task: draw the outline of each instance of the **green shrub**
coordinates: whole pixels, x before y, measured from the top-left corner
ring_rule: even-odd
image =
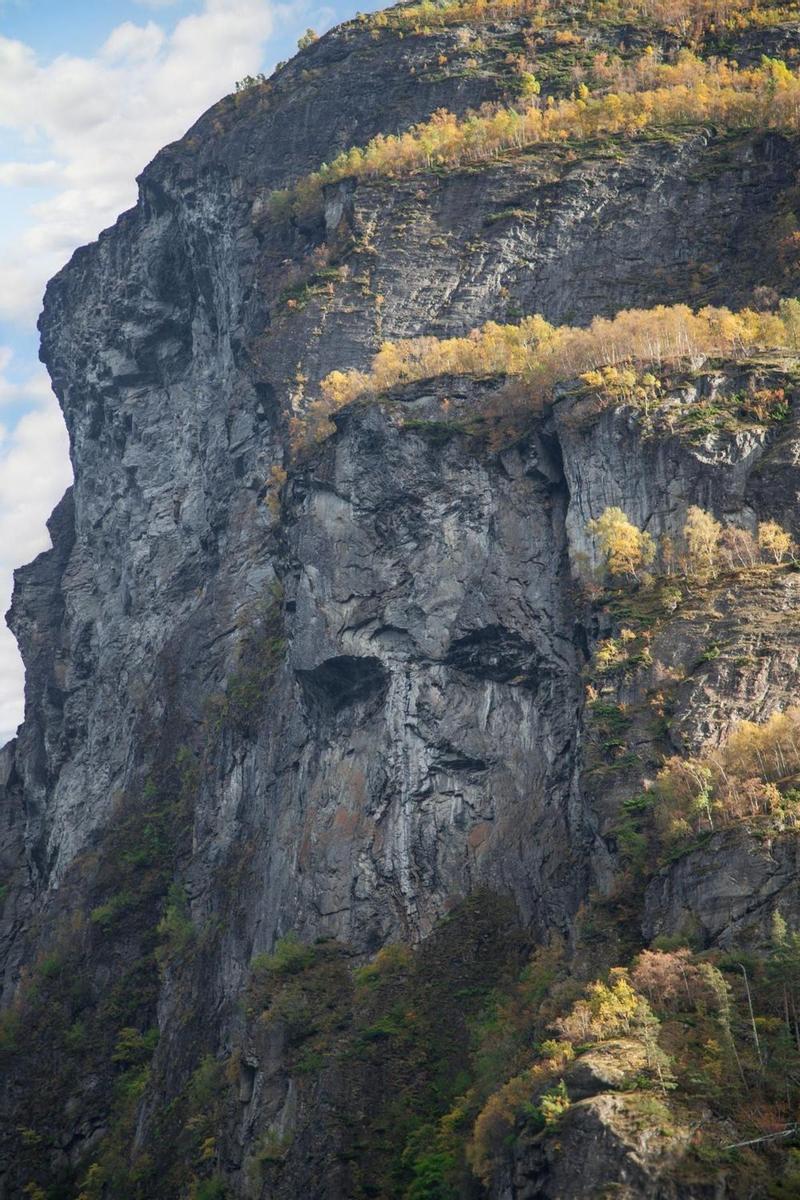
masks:
[[[235,82],[235,93],[241,93],[264,84],[268,81],[266,77],[262,72],[255,75],[247,75]]]
[[[135,898],[129,890],[125,889],[111,897],[108,901],[92,909],[90,916],[92,923],[101,927],[104,932],[108,931],[117,919],[132,909],[135,904]]]
[[[119,1032],[112,1056],[112,1062],[121,1063],[131,1066],[143,1063],[150,1059],[158,1042],[159,1032],[157,1028],[152,1028],[143,1033],[138,1029],[131,1027],[124,1027]]]
[[[570,1102],[565,1083],[562,1079],[556,1086],[543,1093],[539,1102],[539,1106],[545,1125],[551,1125],[557,1123],[570,1106]]]
[[[455,1158],[453,1154],[432,1148],[429,1152],[417,1158],[412,1167],[413,1180],[405,1193],[404,1200],[458,1200],[459,1192],[451,1181],[455,1165]]]
[[[251,962],[251,970],[256,977],[289,975],[299,973],[311,965],[314,960],[314,947],[301,943],[294,933],[290,933],[277,941],[274,951],[270,954],[265,953],[256,956]]]
[[[200,1181],[194,1189],[193,1200],[224,1200],[228,1194],[227,1188],[223,1180],[219,1176],[211,1179]]]
[[[63,957],[58,953],[54,952],[41,959],[37,967],[37,973],[41,979],[48,980],[53,980],[59,977],[64,969],[65,965]]]
[[[195,932],[189,912],[188,903],[184,887],[176,882],[169,886],[164,913],[156,929],[163,942],[157,951],[159,959],[163,961],[181,954],[193,940]]]

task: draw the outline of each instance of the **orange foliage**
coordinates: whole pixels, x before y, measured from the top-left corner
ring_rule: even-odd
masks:
[[[767,25],[798,18],[796,3],[772,4],[763,0],[587,0],[574,10],[576,18],[588,21],[618,21],[628,23],[650,23],[685,37],[699,38],[709,27],[743,28],[753,24]],[[430,0],[421,0],[414,4],[364,17],[373,28],[389,28],[417,33],[426,33],[444,26],[466,23],[477,25],[524,16],[538,28],[554,18],[549,0],[454,0],[439,5]]]
[[[706,971],[692,961],[690,949],[682,948],[675,951],[644,950],[639,956],[631,973],[631,980],[638,991],[645,994],[655,1009],[671,1011],[689,1011],[699,1004],[707,1008],[716,1008],[718,1003],[715,993],[709,988]]]
[[[293,419],[292,434],[294,450],[329,435],[333,430],[328,417],[339,408],[358,399],[381,394],[398,385],[449,374],[482,377],[503,374],[520,379],[527,410],[535,409],[550,395],[556,382],[580,376],[592,387],[608,388],[614,396],[647,406],[657,398],[658,380],[649,372],[639,373],[630,366],[710,355],[733,357],[759,349],[777,349],[793,344],[794,335],[783,320],[784,304],[779,315],[746,309],[736,314],[725,308],[707,307],[696,313],[685,305],[659,306],[649,310],[625,310],[613,318],[595,318],[588,328],[554,327],[540,316],[525,317],[516,326],[490,322],[462,338],[441,339],[426,337],[384,343],[367,371],[333,371],[322,381],[320,398],[312,404],[307,416]]]
[[[607,20],[616,18],[630,22],[650,22],[683,38],[698,39],[710,28],[742,29],[752,25],[763,26],[797,19],[798,8],[796,3],[772,4],[763,0],[599,0],[594,12]]]
[[[647,53],[632,67],[605,68],[624,90],[554,101],[551,96],[544,101],[534,94],[513,109],[489,105],[460,119],[446,110],[436,111],[429,120],[399,135],[378,135],[364,148],[352,147],[295,184],[294,188],[273,193],[270,206],[275,215],[309,215],[321,206],[323,187],[348,177],[365,178],[404,176],[436,166],[452,167],[489,160],[507,151],[519,151],[535,145],[618,135],[633,136],[652,126],[713,122],[726,127],[795,130],[800,127],[800,79],[780,61],[765,58],[759,68],[741,69],[719,61],[704,62],[685,50],[673,64],[661,64]]]
[[[570,1042],[560,1043],[548,1043],[548,1056],[525,1071],[513,1077],[490,1096],[476,1119],[470,1144],[467,1149],[467,1158],[475,1174],[486,1184],[490,1181],[493,1165],[513,1131],[519,1115],[548,1082],[552,1082],[575,1055]]]
[[[381,11],[365,18],[373,28],[387,28],[422,33],[445,26],[466,23],[478,25],[515,16],[543,19],[550,9],[549,0],[453,0],[449,3],[437,4],[430,0],[420,0],[420,2],[399,8]]]
[[[722,746],[701,756],[685,758],[673,756],[666,760],[657,777],[653,789],[655,800],[654,815],[657,828],[668,843],[689,835],[734,823],[740,820],[767,815],[779,818],[784,823],[795,823],[793,792],[800,777],[800,706],[794,706],[781,713],[775,713],[764,723],[741,721]]]

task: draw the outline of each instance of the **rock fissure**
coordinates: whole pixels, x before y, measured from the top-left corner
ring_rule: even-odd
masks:
[[[703,951],[764,947],[775,910],[800,927],[794,834],[760,842],[748,829],[719,831],[652,868],[635,899],[622,890],[633,836],[623,821],[664,757],[721,742],[740,718],[761,720],[795,700],[800,674],[797,587],[787,570],[701,587],[671,579],[593,599],[599,555],[587,523],[613,505],[653,535],[678,537],[692,504],[746,529],[773,518],[797,533],[798,423],[734,428],[657,426],[641,408],[617,400],[588,415],[573,382],[544,412],[516,411],[497,378],[431,377],[337,412],[330,436],[292,461],[296,423],[312,422],[321,379],[336,369],[366,368],[382,340],[453,335],[530,312],[577,324],[628,306],[751,302],[756,287],[785,292],[796,277],[774,223],[790,210],[798,147],[791,136],[681,130],[625,139],[605,158],[599,145],[551,146],[467,169],[329,186],[320,218],[290,222],[271,217],[267,197],[349,146],[426,119],[443,104],[459,114],[503,95],[513,71],[484,71],[488,55],[519,53],[526,22],[514,17],[474,39],[468,26],[400,38],[365,19],[326,36],[264,84],[225,100],[143,173],[138,204],[51,282],[42,319],[42,350],[69,427],[76,482],[49,522],[54,547],[18,573],[11,619],[27,664],[26,723],[0,757],[3,998],[29,1004],[31,1048],[16,1047],[5,1095],[0,1196],[9,1200],[40,1184],[77,1198],[95,1160],[154,1172],[96,1195],[201,1196],[359,1198],[410,1195],[414,1135],[439,1128],[480,1025],[521,974],[521,946],[567,947],[581,981],[611,944],[631,953],[657,938],[693,938]],[[661,1181],[663,1165],[689,1137],[637,1126],[635,1091],[607,1081],[600,1052],[576,1065],[573,1103],[554,1138],[519,1119],[493,1178],[459,1177],[460,1195],[507,1200],[591,1195],[607,1183],[632,1195],[707,1197],[707,1183]],[[725,405],[750,367],[716,364],[661,397],[672,417]],[[596,650],[626,630],[640,660],[603,675]],[[505,440],[485,416],[507,398],[514,428]],[[771,379],[794,399],[794,377],[785,361]],[[453,69],[467,37],[477,66]]]

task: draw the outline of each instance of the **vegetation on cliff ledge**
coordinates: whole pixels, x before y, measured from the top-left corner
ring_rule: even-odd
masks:
[[[319,398],[291,423],[292,440],[296,450],[332,434],[331,414],[353,401],[378,396],[397,386],[445,375],[463,375],[481,378],[503,375],[520,383],[507,407],[536,412],[558,383],[580,377],[588,389],[602,397],[605,403],[634,404],[648,411],[658,400],[662,388],[657,374],[668,364],[713,356],[734,359],[765,351],[797,353],[800,348],[800,301],[786,298],[775,313],[746,309],[736,313],[724,308],[706,307],[694,313],[687,305],[659,306],[649,310],[626,310],[611,319],[595,318],[588,328],[556,327],[537,314],[509,325],[488,322],[465,337],[443,339],[424,337],[384,343],[373,359],[369,371],[333,371],[322,381]],[[770,420],[786,414],[785,403],[761,396],[761,419]],[[757,417],[755,396],[749,401],[753,417]]]
[[[528,949],[504,900],[481,891],[457,908],[417,952],[400,945],[385,946],[367,966],[351,968],[346,948],[327,941],[309,947],[290,937],[254,963],[247,1008],[256,1045],[263,1054],[270,1036],[284,1036],[295,1084],[309,1101],[344,1069],[370,1102],[358,1129],[335,1117],[324,1135],[343,1138],[340,1154],[354,1164],[352,1195],[421,1200],[451,1200],[492,1191],[517,1148],[552,1136],[569,1148],[571,1112],[587,1097],[609,1089],[619,1097],[631,1127],[662,1138],[673,1177],[703,1183],[727,1174],[734,1195],[744,1195],[780,1174],[781,1153],[772,1135],[791,1133],[800,1062],[796,1022],[800,1004],[800,937],[777,915],[764,959],[695,950],[686,943],[632,952],[626,966],[599,969],[598,961],[610,952],[587,910],[578,926],[577,943],[572,952],[556,937],[548,947]],[[291,1139],[266,1128],[249,1170],[253,1196],[279,1190],[291,1153]],[[733,1143],[753,1138],[755,1147],[735,1150]]]
[[[700,38],[707,32],[773,25],[798,18],[797,3],[773,3],[756,0],[586,0],[572,6],[572,19],[576,26],[598,22],[614,22],[658,27],[683,37]],[[421,1],[363,17],[374,28],[388,28],[404,32],[423,34],[448,26],[464,24],[481,25],[522,17],[535,28],[542,29],[563,21],[563,14],[551,0],[436,0]]]
[[[531,94],[513,107],[489,105],[461,119],[442,109],[428,120],[398,135],[378,135],[363,148],[352,147],[290,187],[273,193],[270,204],[274,219],[306,218],[321,209],[323,188],[346,178],[365,179],[403,176],[434,168],[452,168],[489,161],[506,152],[519,152],[536,145],[621,136],[632,137],[654,127],[711,123],[730,129],[756,129],[795,132],[800,128],[800,78],[781,61],[764,56],[761,66],[744,70],[721,60],[704,61],[685,49],[673,63],[661,63],[651,50],[630,66],[604,56],[595,64],[594,89],[582,82],[573,98],[542,100],[535,85],[527,88]]]
[[[0,1054],[20,1095],[9,1143],[27,1200],[215,1200],[297,1194],[309,1154],[322,1172],[340,1171],[349,1200],[459,1200],[500,1194],[513,1164],[540,1151],[578,1161],[587,1144],[572,1133],[582,1107],[602,1094],[619,1099],[619,1142],[641,1134],[656,1146],[673,1190],[726,1188],[732,1196],[800,1197],[800,934],[776,908],[747,954],[676,919],[670,937],[645,939],[642,895],[660,872],[723,838],[761,844],[796,839],[800,812],[800,707],[790,703],[755,722],[714,714],[706,741],[670,735],[685,663],[657,661],[652,627],[681,643],[675,613],[696,602],[704,641],[693,652],[700,672],[721,656],[717,583],[727,586],[745,623],[742,595],[755,577],[764,589],[791,578],[797,546],[767,504],[730,510],[689,505],[682,530],[658,538],[626,516],[623,497],[587,522],[601,565],[581,584],[566,580],[563,593],[577,660],[585,649],[586,707],[552,754],[586,756],[580,786],[600,852],[595,867],[606,893],[588,896],[578,915],[541,897],[543,944],[535,945],[509,898],[485,889],[442,901],[448,913],[417,947],[391,942],[369,958],[364,946],[420,929],[393,916],[345,945],[323,936],[307,944],[291,933],[247,962],[263,924],[232,937],[245,912],[264,917],[275,897],[244,886],[255,841],[269,841],[270,776],[250,772],[252,748],[272,745],[276,679],[291,676],[281,592],[246,610],[223,689],[173,723],[186,734],[137,790],[111,804],[109,823],[60,884],[65,915],[24,969],[18,996],[0,1023]],[[376,182],[469,167],[555,145],[583,157],[582,143],[665,135],[666,128],[800,132],[800,77],[780,59],[764,56],[756,67],[698,55],[731,33],[799,19],[800,5],[749,0],[579,0],[565,15],[546,0],[424,0],[360,19],[375,41],[473,24],[448,36],[476,49],[493,23],[522,18],[504,61],[518,99],[457,115],[442,109],[401,133],[380,135],[271,195],[269,209],[281,263],[302,244],[310,271],[290,266],[274,306],[297,315],[348,276],[333,244],[316,247],[325,187],[346,180]],[[800,300],[758,299],[748,308],[667,306],[625,310],[580,329],[528,315],[513,325],[490,321],[463,337],[384,341],[367,370],[332,370],[309,408],[290,421],[295,451],[333,433],[331,417],[349,403],[377,399],[399,386],[450,375],[504,382],[491,394],[498,426],[526,431],[550,399],[569,390],[566,419],[584,434],[601,412],[618,407],[643,441],[663,430],[691,445],[728,433],[760,447],[791,421],[795,382],[790,360],[800,355]],[[261,493],[272,520],[264,540],[243,541],[245,561],[262,551],[301,569],[282,506],[288,471],[274,462]],[[673,367],[696,379],[709,359],[755,359],[727,389],[667,394]],[[229,849],[197,851],[222,803],[237,831]],[[568,62],[555,95],[535,54],[550,43]],[[308,833],[300,810],[268,852],[290,855]],[[466,421],[400,421],[441,443]],[[565,472],[548,493],[548,518],[564,523]],[[316,898],[296,902],[311,927],[331,929]],[[258,796],[251,841],[238,827],[249,789]],[[559,868],[568,876],[585,847],[569,833]],[[576,805],[577,768],[568,787],[547,794],[551,807]],[[800,240],[790,217],[773,239],[792,256]],[[337,711],[325,738],[346,747],[346,719]],[[391,882],[354,873],[352,886],[391,890]],[[614,25],[617,50],[584,35]],[[448,792],[440,820],[443,839],[458,806]],[[505,311],[502,288],[488,297],[484,313]],[[53,1119],[75,1111],[71,1143]],[[380,344],[383,295],[375,293],[375,343]],[[311,772],[298,809],[317,803]],[[753,711],[757,702],[742,688],[734,703]],[[239,81],[242,94],[266,84],[257,76]],[[464,891],[482,875],[469,858]],[[395,897],[397,916],[410,901],[404,884]],[[392,790],[391,773],[363,785]],[[763,368],[767,354],[780,359],[773,376]],[[261,874],[276,861],[262,850]],[[428,883],[409,872],[409,890]]]

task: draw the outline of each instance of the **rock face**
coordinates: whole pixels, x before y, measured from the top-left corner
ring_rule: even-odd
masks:
[[[709,439],[702,445],[648,433],[630,410],[612,410],[587,426],[565,394],[513,445],[496,453],[438,427],[451,410],[482,403],[493,384],[447,379],[402,389],[386,402],[341,412],[333,438],[290,468],[287,427],[331,369],[365,366],[384,338],[455,333],[522,311],[578,322],[628,306],[680,301],[746,303],[755,285],[782,284],[770,223],[796,178],[797,143],[773,134],[723,139],[709,130],[633,144],[614,156],[549,149],[470,171],[329,189],[324,220],[289,226],[268,218],[267,195],[347,146],[423,119],[442,105],[458,113],[507,93],[508,81],[477,48],[473,74],[433,66],[462,52],[456,30],[402,41],[354,23],[320,40],[261,87],[222,102],[143,173],[138,204],[50,282],[41,321],[42,351],[69,428],[76,483],[51,518],[52,549],[18,572],[10,620],[27,664],[26,721],[1,758],[4,999],[68,945],[84,962],[87,1012],[146,959],[158,920],[206,931],[192,963],[165,960],[111,1031],[157,1022],[160,1035],[150,1088],[137,1094],[129,1144],[144,1148],[158,1141],[157,1106],[182,1093],[202,1051],[221,1058],[237,1049],[241,1108],[216,1131],[218,1163],[235,1195],[355,1196],[324,1118],[352,1085],[329,1080],[309,1094],[285,1068],[285,1046],[252,1039],[242,1008],[251,959],[284,935],[338,939],[358,963],[391,942],[422,943],[463,898],[481,890],[511,898],[517,924],[533,939],[570,938],[581,905],[612,887],[617,852],[609,826],[615,791],[584,780],[584,665],[599,629],[576,599],[575,579],[585,568],[587,520],[612,503],[652,531],[677,533],[691,503],[749,525],[762,518],[796,519],[798,428]],[[763,846],[724,837],[656,874],[644,900],[644,939],[700,925],[707,946],[763,937],[774,908],[799,917],[795,840]],[[692,750],[743,717],[763,717],[797,696],[800,651],[793,625],[779,661],[765,619],[759,628],[731,608],[728,635],[759,649],[748,666],[734,652],[686,678],[669,737]],[[491,1194],[502,1197],[590,1195],[613,1175],[626,1195],[689,1195],[652,1183],[674,1150],[627,1132],[618,1096],[582,1099],[564,1136],[597,1148],[577,1175],[535,1148]],[[49,1122],[48,1140],[26,1156],[10,1133],[0,1173],[0,1195],[11,1199],[42,1170],[56,1179],[84,1169],[109,1128],[109,1077],[100,1069],[64,1081],[58,1112],[32,1097],[22,1055],[2,1098],[15,1130]],[[664,635],[663,660],[692,666],[709,627],[691,615]],[[280,1183],[253,1190],[243,1166],[258,1144],[289,1163]],[[313,1179],[300,1163],[320,1120],[326,1131]],[[787,629],[797,590],[764,601]],[[512,20],[493,31],[502,44],[520,31]],[[727,883],[712,868],[722,855],[737,879]],[[294,1131],[295,1151],[274,1151]]]
[[[532,1200],[539,1197],[559,1197],[565,1195],[588,1198],[602,1195],[613,1178],[614,1194],[628,1200],[643,1196],[666,1200],[689,1194],[701,1196],[703,1191],[690,1190],[669,1178],[670,1168],[687,1139],[687,1131],[681,1129],[668,1138],[637,1128],[637,1112],[630,1098],[604,1093],[574,1104],[565,1120],[559,1147],[541,1143],[518,1148],[514,1173],[497,1192],[503,1200]]]
[[[593,835],[575,800],[574,711],[580,702],[564,539],[563,496],[551,456],[542,442],[488,470],[454,446],[434,447],[422,436],[405,433],[378,408],[344,418],[335,442],[316,466],[293,483],[286,534],[293,555],[285,592],[293,611],[288,623],[289,664],[300,681],[299,706],[317,731],[301,750],[289,812],[301,816],[303,835],[293,888],[309,931],[334,934],[354,944],[377,947],[399,931],[414,940],[427,933],[452,898],[482,884],[512,890],[527,923],[564,928],[587,882],[581,879]],[[573,847],[567,861],[547,860],[554,843]]]

